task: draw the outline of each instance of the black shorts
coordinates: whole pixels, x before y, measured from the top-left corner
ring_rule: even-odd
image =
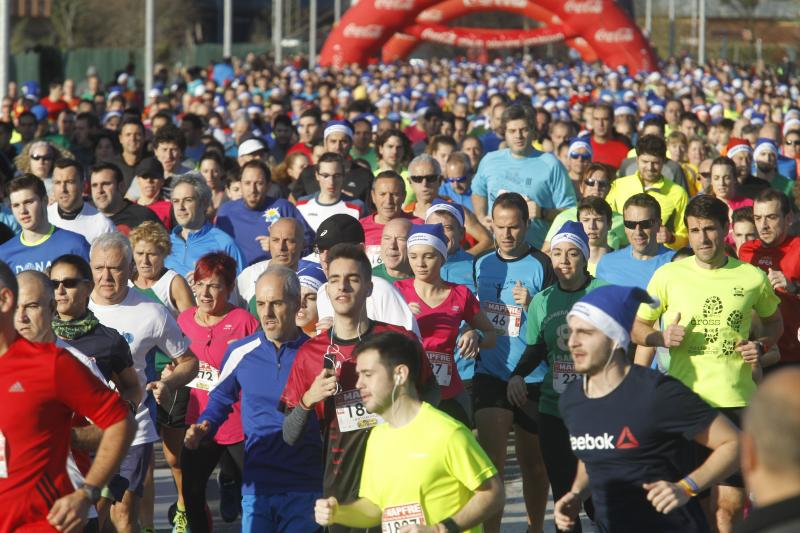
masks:
[[[166,402],[162,405],[157,405],[157,424],[159,429],[163,427],[177,429],[186,429],[185,418],[188,406],[190,394],[190,389],[184,386],[177,389],[173,396],[173,399]]]
[[[711,455],[711,450],[696,443],[692,443],[693,460],[692,471],[701,465]],[[716,408],[720,413],[724,415],[737,427],[741,429],[741,418],[744,408]],[[721,485],[739,488],[745,488],[743,477],[739,469],[735,473],[718,484]]]
[[[496,377],[480,373],[476,373],[473,378],[472,385],[473,414],[484,408],[499,408],[513,411],[514,423],[527,432],[538,435],[538,408],[540,392],[540,384],[527,384],[528,401],[523,407],[515,407],[507,400],[507,382]]]

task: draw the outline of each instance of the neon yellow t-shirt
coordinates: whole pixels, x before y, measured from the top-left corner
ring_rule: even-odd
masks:
[[[660,302],[656,309],[644,304],[639,308],[638,316],[646,320],[656,320],[663,315],[664,324],[671,324],[679,311],[681,315],[680,323],[687,329],[682,345],[670,349],[669,374],[682,382],[714,407],[740,407],[746,405],[756,388],[750,367],[735,350],[738,341],[749,338],[752,310],[762,317],[772,316],[778,308],[779,300],[765,274],[758,268],[730,257],[725,266],[712,270],[699,267],[694,256],[661,266],[653,276],[646,290]]]
[[[417,416],[403,428],[393,428],[387,423],[376,426],[369,436],[364,461],[359,495],[380,507],[383,514],[383,531],[397,531],[402,525],[413,524],[434,525],[458,512],[469,500],[480,485],[497,474],[497,470],[468,429],[457,421],[424,402]],[[483,532],[482,526],[467,530],[473,533]]]

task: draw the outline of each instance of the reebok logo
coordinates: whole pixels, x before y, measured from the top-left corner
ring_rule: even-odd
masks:
[[[11,385],[8,390],[9,393],[21,393],[25,392],[25,390],[21,383],[21,382],[18,381]]]
[[[613,435],[606,432],[599,436],[594,436],[587,433],[582,436],[570,436],[570,443],[573,451],[580,450],[598,450],[621,449],[629,449],[636,448],[640,445],[628,426],[624,426],[615,443]]]

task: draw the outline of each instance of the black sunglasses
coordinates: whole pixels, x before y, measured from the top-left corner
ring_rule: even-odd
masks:
[[[800,146],[800,139],[792,141],[784,141],[784,144],[788,146]]]
[[[646,219],[644,220],[637,220],[639,221],[631,220],[626,220],[623,222],[625,228],[633,230],[637,228],[637,226],[641,226],[641,228],[645,230],[650,229],[656,224],[656,221],[651,219]]]
[[[77,287],[80,283],[84,282],[88,282],[89,280],[81,278],[65,278],[60,280],[54,279],[50,280],[52,287],[55,291],[61,284],[67,289],[73,289]]]
[[[30,155],[30,159],[37,161],[41,160],[50,161],[54,159],[54,157],[50,155]]]
[[[605,188],[610,186],[610,182],[605,180],[598,180],[590,178],[589,179],[585,179],[584,182],[587,186],[592,187],[596,187],[594,186]]]
[[[440,180],[440,176],[435,174],[428,175],[413,175],[409,176],[411,180],[415,183],[421,183],[424,181],[430,184],[434,184]]]

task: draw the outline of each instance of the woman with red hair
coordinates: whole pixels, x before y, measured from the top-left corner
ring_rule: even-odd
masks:
[[[207,405],[209,393],[218,381],[229,343],[253,334],[259,327],[258,321],[245,310],[230,303],[229,298],[235,284],[237,265],[235,260],[223,252],[213,252],[203,256],[197,261],[194,273],[194,288],[197,304],[181,313],[177,320],[183,332],[191,341],[191,349],[199,361],[199,369],[197,377],[187,385],[191,389],[185,424],[194,424]],[[183,491],[189,528],[195,533],[209,531],[206,513],[206,483],[224,452],[229,454],[238,467],[240,485],[244,451],[244,440],[239,403],[237,402],[226,422],[221,425],[214,438],[203,441],[196,450],[184,449],[180,460],[183,473]]]

